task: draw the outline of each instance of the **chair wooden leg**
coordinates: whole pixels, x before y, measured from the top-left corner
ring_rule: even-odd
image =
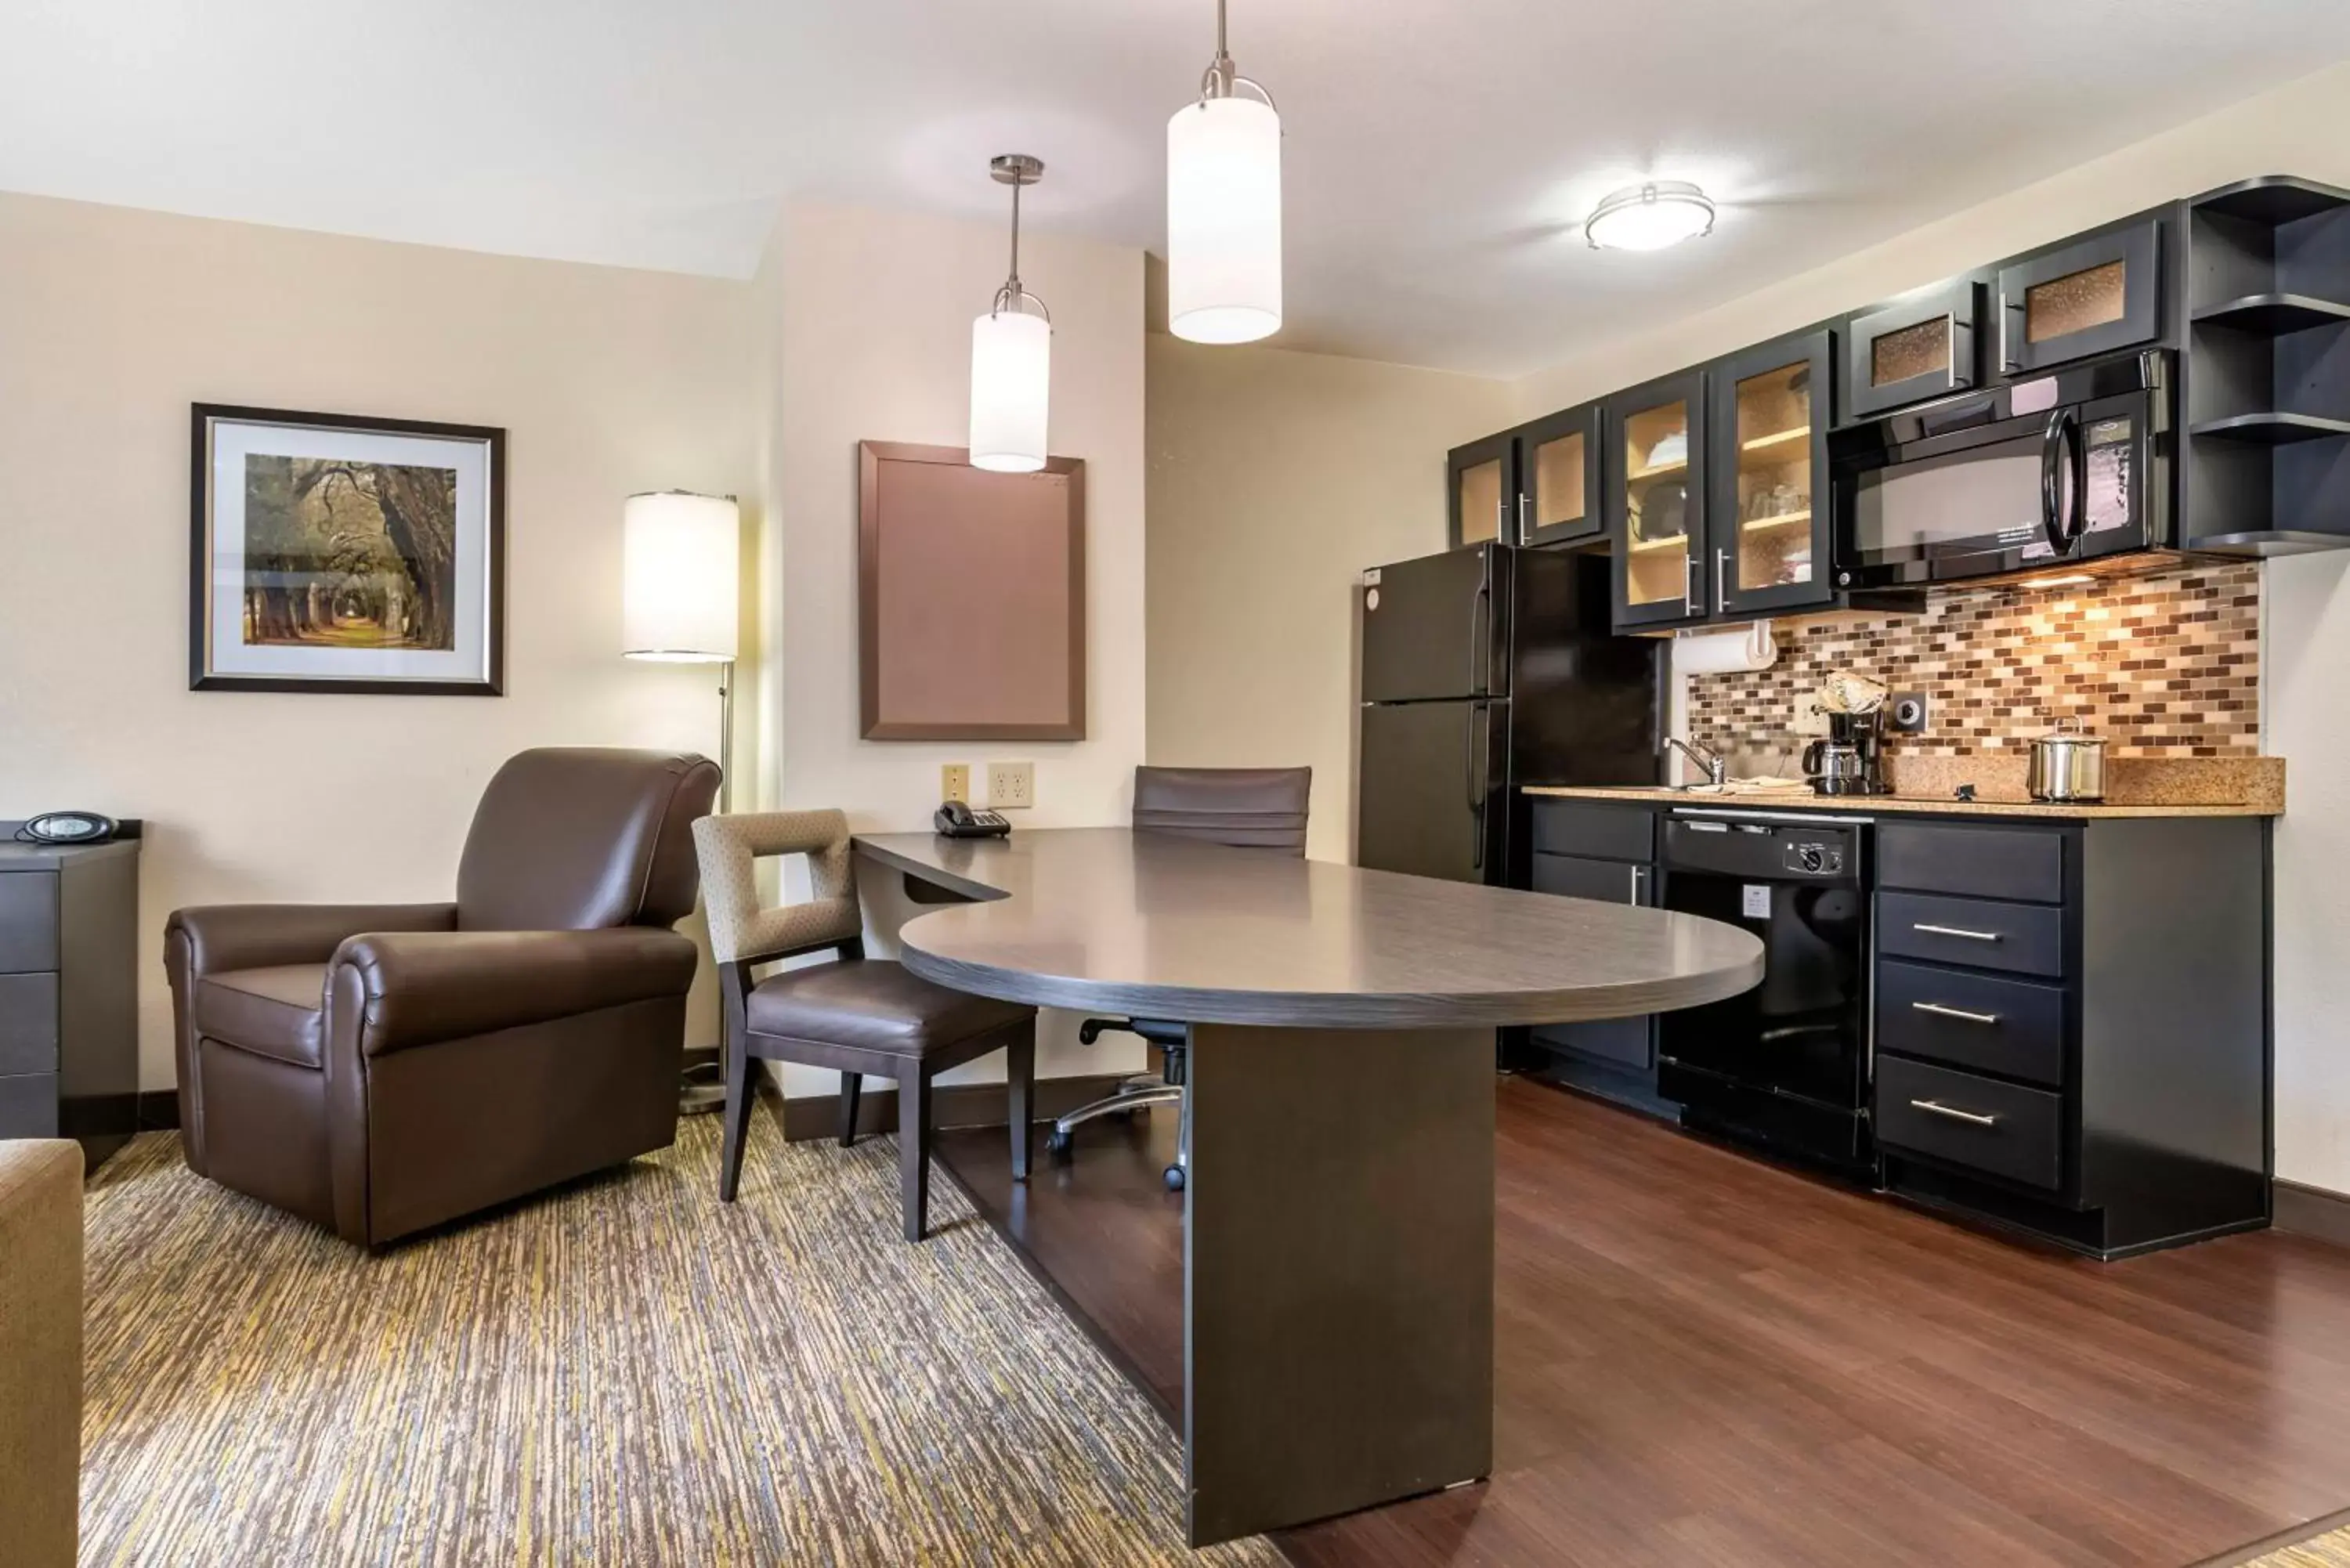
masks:
[[[1035,1093],[1035,1038],[1033,1023],[1006,1048],[1006,1067],[1012,1174],[1014,1181],[1025,1181],[1029,1179],[1033,1147],[1033,1128]]]
[[[753,1088],[754,1058],[739,1043],[726,1052],[726,1098],[724,1106],[720,1195],[723,1202],[735,1201],[748,1127],[755,1099]]]
[[[931,1082],[919,1062],[910,1062],[899,1071],[899,1094],[902,1210],[905,1238],[910,1241],[922,1241],[926,1232],[931,1125]]]
[[[862,1074],[844,1071],[840,1075],[838,1142],[841,1147],[850,1147],[856,1140],[861,1093]]]

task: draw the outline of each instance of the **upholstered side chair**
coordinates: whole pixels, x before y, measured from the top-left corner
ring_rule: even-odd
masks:
[[[726,1093],[720,1197],[734,1201],[755,1095],[754,1062],[773,1061],[839,1072],[841,1146],[855,1142],[862,1075],[894,1077],[897,1085],[902,1221],[907,1241],[920,1241],[926,1231],[933,1077],[999,1049],[1006,1053],[1014,1179],[1025,1180],[1030,1161],[1035,1010],[933,985],[892,961],[866,958],[848,826],[843,812],[830,809],[707,816],[694,824],[713,955],[719,965],[725,1022]],[[755,863],[761,857],[795,855],[806,857],[812,898],[795,904],[764,907],[755,884]],[[754,978],[758,966],[829,952],[831,960]]]
[[[411,905],[255,905],[183,909],[169,917],[164,952],[174,1005],[182,1142],[189,1167],[220,1183],[329,1228],[354,1243],[375,1246],[670,1145],[674,1136],[687,992],[699,961],[694,943],[671,928],[692,909],[699,883],[690,825],[709,811],[720,770],[702,756],[608,749],[537,749],[513,756],[488,783],[459,861],[453,901]]]

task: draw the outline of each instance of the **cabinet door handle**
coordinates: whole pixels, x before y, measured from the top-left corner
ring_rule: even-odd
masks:
[[[1518,511],[1519,538],[1521,545],[1530,542],[1532,530],[1529,525],[1527,513],[1530,497],[1522,491],[1518,498]]]
[[[1715,608],[1717,613],[1726,612],[1726,604],[1729,551],[1718,548],[1715,553]]]
[[[1932,1002],[1918,1001],[1912,1003],[1913,1010],[1940,1016],[1987,1025],[1995,1025],[2000,1022],[1999,1015],[1965,1010]]]
[[[1644,906],[1647,900],[1648,868],[1640,866],[1630,867],[1630,902],[1635,906]]]
[[[1687,550],[1685,545],[1685,610],[1688,615],[1694,616],[1700,613],[1696,585],[1696,576],[1698,566],[1695,552]]]
[[[1987,942],[1997,942],[2003,940],[2002,933],[1981,931],[1928,923],[1913,923],[1913,930],[1921,933]]]
[[[1938,1101],[1912,1099],[1908,1103],[1914,1108],[1944,1117],[1986,1127],[1996,1126],[1999,1118],[1994,1115],[1975,1113],[1947,1106]]]

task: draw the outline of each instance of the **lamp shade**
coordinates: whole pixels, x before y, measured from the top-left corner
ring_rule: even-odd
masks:
[[[977,317],[972,329],[969,452],[972,466],[1003,472],[1036,472],[1046,462],[1051,339],[1051,327],[1045,317],[1007,307]]]
[[[739,512],[733,499],[666,491],[630,496],[624,508],[623,573],[623,651],[629,658],[685,662],[733,660],[738,653]]]
[[[1168,126],[1169,184],[1168,290],[1170,330],[1178,337],[1197,342],[1228,344],[1257,340],[1279,329],[1283,317],[1280,119],[1270,104],[1243,96],[1207,97],[1176,111]]]

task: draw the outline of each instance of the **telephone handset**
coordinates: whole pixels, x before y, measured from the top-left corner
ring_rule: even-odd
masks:
[[[990,811],[975,811],[962,800],[947,800],[934,813],[934,830],[941,836],[959,838],[1007,836],[1011,830],[1010,824],[1002,815]]]

